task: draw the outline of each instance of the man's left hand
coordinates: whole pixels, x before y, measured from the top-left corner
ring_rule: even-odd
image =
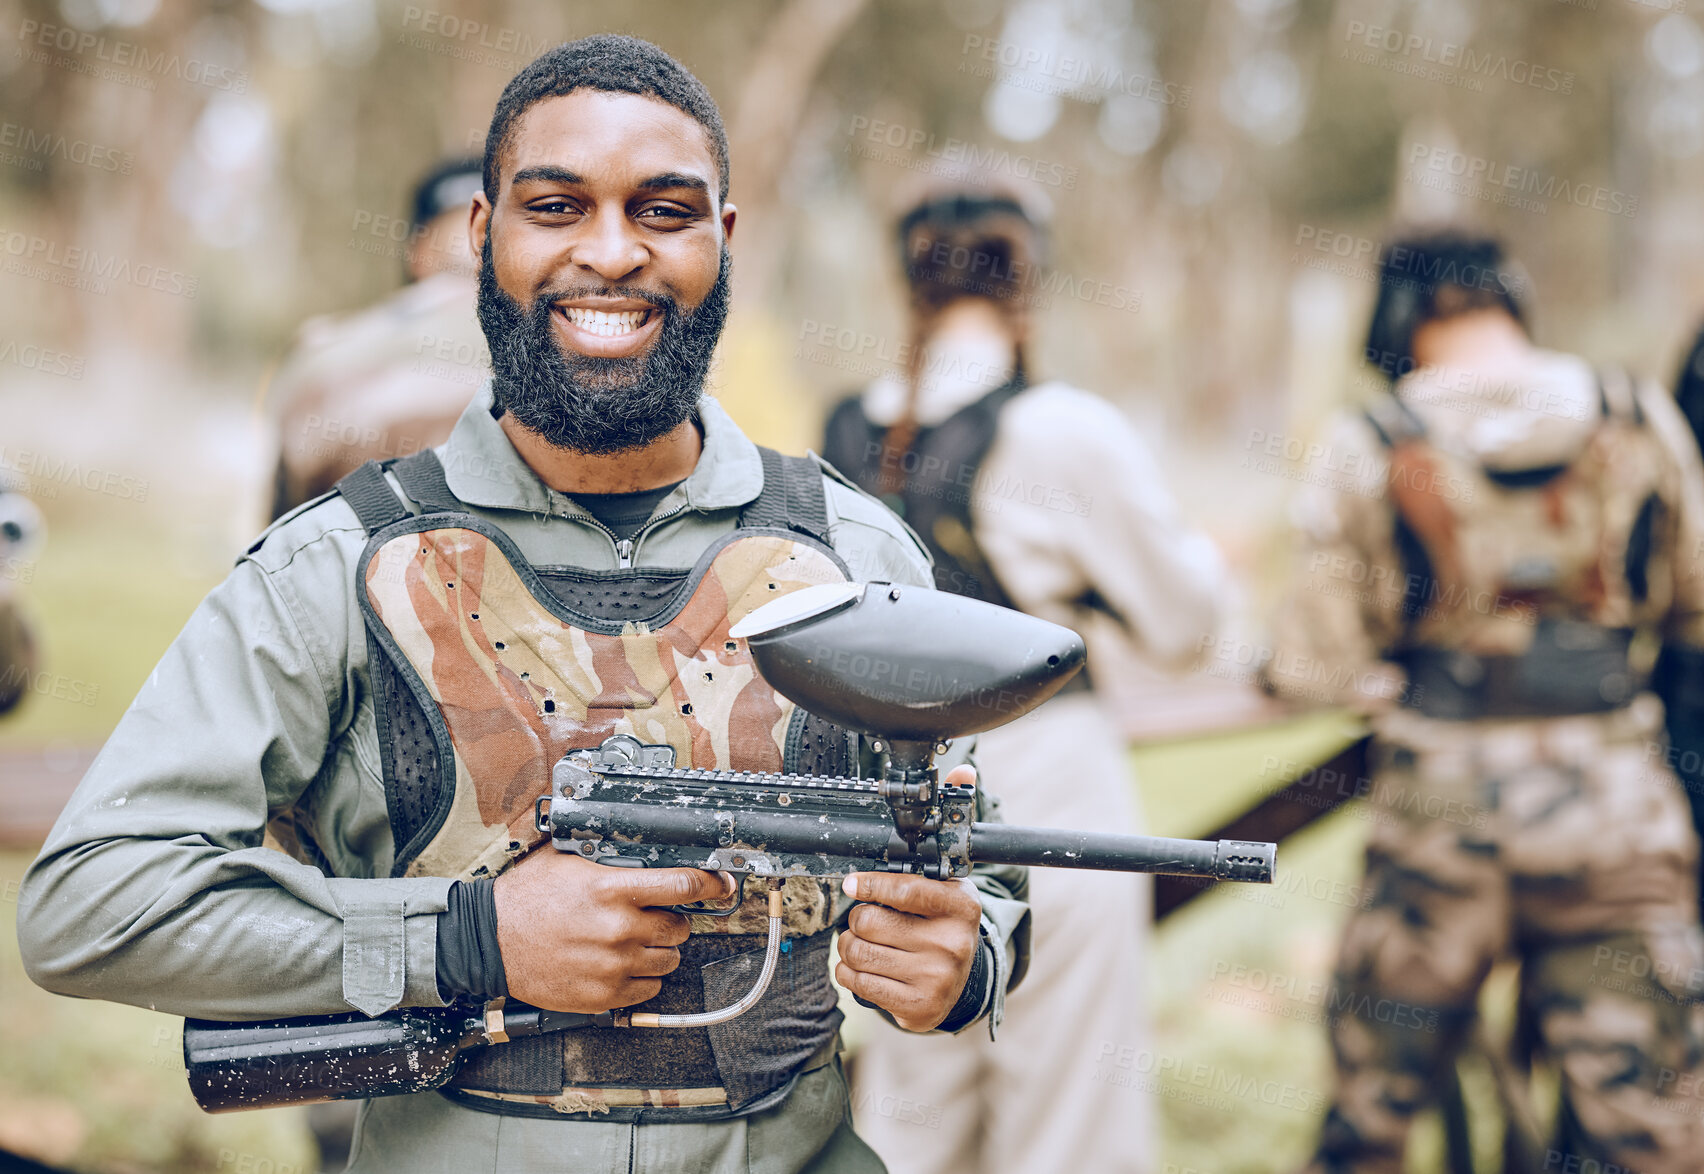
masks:
[[[910,874],[860,873],[847,877],[842,887],[860,903],[849,913],[848,928],[839,935],[836,981],[853,994],[888,1011],[902,1028],[923,1033],[938,1026],[953,1008],[963,990],[980,944],[981,905],[975,888],[967,879],[934,880]],[[944,781],[960,785],[974,785],[974,769],[961,765]]]

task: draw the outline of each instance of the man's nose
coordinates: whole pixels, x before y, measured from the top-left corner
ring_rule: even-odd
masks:
[[[569,259],[571,264],[596,274],[608,282],[615,283],[636,273],[649,260],[649,253],[632,225],[624,214],[599,211],[584,225],[571,250]]]

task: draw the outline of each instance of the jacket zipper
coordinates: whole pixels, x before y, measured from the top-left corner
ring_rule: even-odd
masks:
[[[656,527],[687,512],[690,507],[683,507],[649,522],[631,539],[619,539],[613,531],[593,517],[589,516],[581,520],[604,533],[612,541],[617,559],[618,569],[631,569],[638,544],[645,537]]]
[[[621,540],[616,547],[619,567],[625,569],[632,567],[638,544],[655,528],[687,512],[690,507],[683,507],[648,522],[630,539]]]

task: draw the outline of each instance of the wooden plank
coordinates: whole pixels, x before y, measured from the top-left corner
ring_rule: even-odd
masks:
[[[1284,839],[1310,825],[1368,789],[1368,738],[1364,737],[1346,747],[1331,758],[1304,771],[1300,776],[1223,826],[1201,837],[1208,839],[1236,839],[1282,843]],[[1156,876],[1154,888],[1154,921],[1159,923],[1218,882],[1201,878]]]

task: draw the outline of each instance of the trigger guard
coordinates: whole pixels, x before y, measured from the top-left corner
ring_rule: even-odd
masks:
[[[727,907],[708,905],[702,901],[686,905],[675,905],[663,907],[668,911],[688,915],[710,916],[720,918],[729,917],[742,906],[744,898],[744,884],[748,874],[734,874],[737,884],[736,892]]]

